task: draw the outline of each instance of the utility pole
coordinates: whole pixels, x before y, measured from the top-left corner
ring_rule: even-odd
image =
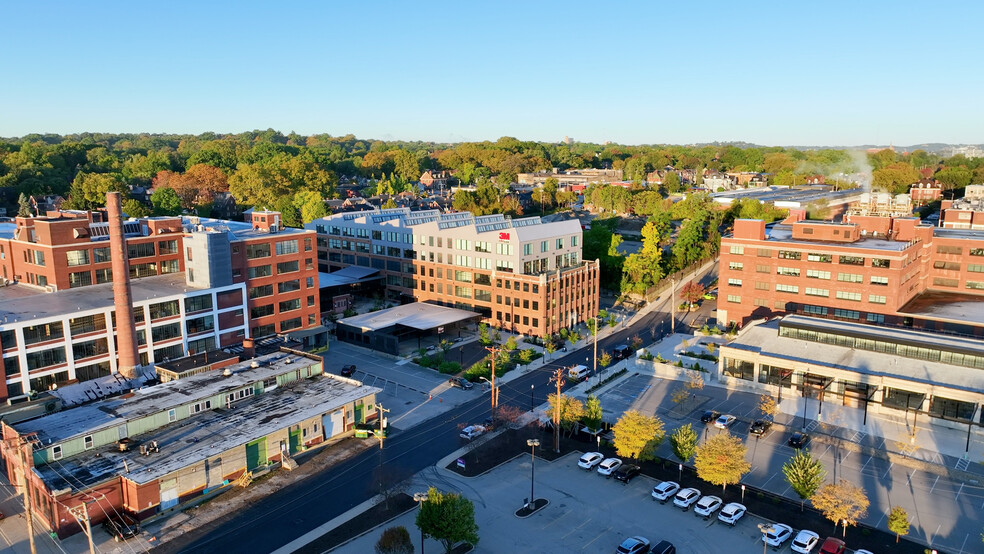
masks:
[[[28,531],[29,543],[31,554],[36,554],[36,548],[34,538],[33,513],[32,501],[27,473],[28,471],[28,459],[30,446],[30,442],[23,438],[19,448],[22,460],[22,489],[24,496],[25,513]]]
[[[390,412],[390,410],[383,408],[381,403],[377,402],[376,406],[379,419],[379,437],[380,452],[383,448],[383,441],[385,432],[383,422],[384,424],[384,414]]]
[[[502,347],[494,346],[489,346],[484,348],[491,353],[491,413],[493,421],[495,424],[497,407],[498,391],[495,382],[496,375],[495,368],[496,359]]]
[[[670,299],[671,305],[671,313],[670,311],[671,319],[671,334],[675,333],[675,312],[676,308],[675,299],[675,278],[671,278],[671,295]]]
[[[83,528],[83,532],[86,534],[88,541],[90,554],[95,554],[95,550],[91,530],[91,523],[87,508],[87,504],[84,500],[80,505],[75,506],[68,509],[71,514]]]
[[[596,314],[594,318],[594,337],[593,370],[593,374],[597,376],[597,358],[598,335],[600,331],[599,322]]]
[[[553,419],[554,427],[554,449],[556,453],[560,453],[560,428],[561,406],[561,389],[564,379],[564,368],[562,367],[556,369],[555,375],[552,379],[556,385],[556,394]]]

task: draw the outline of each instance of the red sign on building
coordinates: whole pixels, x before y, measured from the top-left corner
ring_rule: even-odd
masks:
[[[510,238],[510,233],[506,232],[500,232],[498,236],[499,241],[500,240],[509,240]]]

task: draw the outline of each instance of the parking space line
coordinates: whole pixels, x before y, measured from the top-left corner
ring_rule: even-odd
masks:
[[[611,531],[611,527],[609,527],[599,533],[593,540],[586,542],[583,548],[582,546],[582,551],[586,549],[589,546],[600,538],[605,535],[610,531]]]
[[[932,494],[939,480],[940,476],[938,474],[929,492],[929,494]]]
[[[579,525],[571,529],[571,531],[564,535],[563,536],[565,539],[572,534],[576,533],[577,532],[583,527],[589,524],[591,520],[587,519]]]
[[[894,466],[894,462],[891,462],[888,468],[885,473],[882,477],[883,480],[888,476],[891,471],[892,467]]]

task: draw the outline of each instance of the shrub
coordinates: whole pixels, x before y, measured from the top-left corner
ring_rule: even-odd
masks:
[[[408,530],[402,526],[398,526],[385,529],[375,546],[375,552],[378,554],[413,554],[414,548]]]
[[[456,362],[452,362],[444,361],[439,364],[437,368],[440,373],[445,374],[455,374],[461,371],[461,365]]]

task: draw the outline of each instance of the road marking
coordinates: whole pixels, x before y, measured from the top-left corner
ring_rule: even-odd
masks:
[[[578,531],[583,527],[592,521],[589,519],[583,522],[579,525],[574,528],[568,533],[563,536],[563,538],[566,538],[572,534]]]
[[[762,486],[760,487],[764,489],[771,479],[775,477],[776,475],[774,472],[766,481],[766,482],[761,485]]]
[[[583,548],[582,547],[582,551],[604,535],[608,533],[611,529],[610,527],[604,530],[600,533],[593,539],[585,544]]]
[[[847,459],[853,452],[854,451],[848,451],[846,455],[844,455],[841,459],[841,463],[843,464]]]
[[[969,537],[969,534],[967,534],[961,546],[960,552],[964,552],[964,548]]]
[[[960,493],[961,493],[964,486],[964,482],[963,484],[962,482],[955,496],[955,500],[959,498]]]
[[[929,492],[929,494],[932,494],[935,487],[939,480],[940,476],[938,474]]]
[[[894,462],[891,462],[889,467],[886,471],[882,478],[883,479],[885,479],[889,474],[891,470],[894,465]]]
[[[876,528],[880,527],[880,526],[882,522],[885,518],[885,514],[882,514],[881,518],[879,520],[876,524],[875,526]]]
[[[937,528],[935,532],[928,537],[928,542],[931,546],[933,541],[933,536],[934,536],[939,533],[940,529],[941,529],[942,523],[940,523]]]
[[[559,521],[568,515],[572,511],[566,511],[556,518],[549,522],[548,522],[542,526],[541,525],[541,529],[544,529],[549,526],[558,521]]]
[[[867,460],[862,467],[861,466],[860,472],[863,472],[867,465],[871,462],[872,458],[870,455]]]

